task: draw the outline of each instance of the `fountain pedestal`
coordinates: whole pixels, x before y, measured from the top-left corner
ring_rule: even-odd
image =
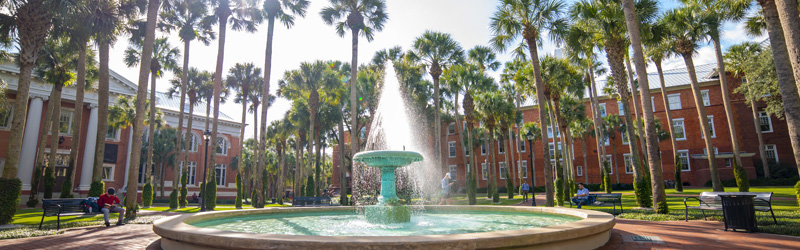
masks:
[[[368,166],[381,169],[381,189],[377,204],[373,206],[366,206],[364,210],[367,221],[371,223],[377,223],[384,224],[409,222],[411,213],[410,207],[405,205],[400,204],[400,199],[396,196],[395,175],[395,169],[403,167],[423,159],[421,154],[411,151],[368,151],[359,153],[354,156],[354,161],[364,163]]]

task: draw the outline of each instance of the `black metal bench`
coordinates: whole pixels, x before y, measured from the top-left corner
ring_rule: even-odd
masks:
[[[43,206],[42,204],[43,212],[42,219],[40,223],[39,228],[41,230],[44,219],[47,216],[57,216],[57,230],[60,230],[60,216],[77,215],[81,215],[88,214],[86,207],[83,203],[84,199],[80,198],[81,199],[47,199],[43,200]]]
[[[292,206],[298,207],[313,206],[329,206],[331,205],[331,201],[330,197],[294,197],[293,201],[292,202]]]
[[[701,210],[705,221],[706,219],[705,210],[718,211],[722,211],[722,203],[719,195],[755,195],[754,202],[754,210],[762,212],[770,212],[776,225],[777,221],[771,206],[771,198],[774,192],[703,192],[697,197],[688,197],[684,199],[685,211],[685,221],[688,221],[688,209]],[[691,199],[698,201],[698,206],[689,206],[687,202]]]
[[[620,209],[620,213],[624,213],[621,200],[621,193],[613,193],[609,194],[601,193],[595,194],[589,194],[588,201],[589,199],[590,203],[581,206],[607,206],[609,203],[613,208],[615,214],[617,214],[616,209],[618,205]],[[570,198],[569,202],[571,208],[574,204]]]

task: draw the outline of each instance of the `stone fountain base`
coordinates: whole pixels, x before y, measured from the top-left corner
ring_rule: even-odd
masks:
[[[376,205],[374,206],[368,206],[364,207],[365,216],[368,222],[378,224],[383,224],[400,223],[409,222],[411,217],[411,209],[409,206],[405,205],[387,206],[389,205]]]

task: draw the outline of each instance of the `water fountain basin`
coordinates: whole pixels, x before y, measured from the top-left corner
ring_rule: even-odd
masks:
[[[420,153],[413,151],[378,150],[374,151],[366,151],[355,154],[353,160],[357,162],[361,162],[369,166],[381,168],[384,167],[401,167],[406,166],[412,163],[422,161],[423,157]]]

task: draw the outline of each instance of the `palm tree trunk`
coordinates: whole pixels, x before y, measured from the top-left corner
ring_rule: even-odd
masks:
[[[489,143],[488,141],[489,147],[489,157],[490,155],[489,170],[490,174],[489,175],[491,183],[490,187],[489,192],[491,192],[492,202],[499,202],[499,194],[497,188],[497,174],[495,164],[496,163],[495,154],[496,152],[494,148],[494,129],[491,125],[489,128]]]
[[[585,137],[580,140],[582,152],[583,160],[583,166],[582,174],[584,177],[584,183],[588,183],[589,182],[588,177],[587,166],[588,162],[587,157],[587,142],[588,138]]]
[[[321,196],[321,183],[322,185],[321,176],[321,153],[320,132],[316,130],[315,141],[315,155],[314,168],[315,192],[316,196]]]
[[[509,155],[511,154],[510,152],[511,148],[507,146],[510,144],[508,142],[510,141],[508,137],[502,136],[506,138],[500,138],[501,143],[504,143],[505,150],[504,155],[504,159],[506,167],[507,175],[508,176],[502,176],[502,178],[506,178],[505,182],[513,182],[513,178],[511,174],[511,161]],[[501,128],[501,134],[506,131],[508,131],[508,128]],[[515,191],[512,190],[507,190],[507,193],[511,193]]]
[[[699,84],[697,80],[696,74],[691,53],[682,54],[690,77],[692,90],[696,107],[700,121],[700,124],[702,131],[704,137],[709,164],[709,170],[711,175],[712,187],[715,192],[723,192],[724,190],[720,180],[716,162],[715,154],[709,128],[708,120],[706,111],[702,101],[702,94],[700,93]]]
[[[598,153],[598,165],[601,175],[601,184],[602,182],[602,175],[604,170],[603,163],[605,160],[605,136],[602,131],[603,124],[600,115],[599,107],[596,92],[594,76],[594,72],[592,69],[592,60],[587,60],[589,65],[587,72],[589,76],[590,80],[590,99],[592,111],[592,117],[595,126],[594,130],[595,134],[595,140]],[[586,170],[588,170],[588,166],[585,166]]]
[[[265,160],[266,150],[266,143],[267,139],[266,135],[267,125],[267,120],[269,101],[269,93],[271,74],[272,52],[274,33],[274,17],[270,17],[268,19],[267,42],[266,40],[264,75],[261,95],[265,104],[261,111],[261,122],[260,131],[261,137],[257,137],[258,133],[254,133],[254,138],[257,138],[257,145],[256,152],[257,156],[253,158],[256,160],[255,168],[256,176],[260,177],[266,168]],[[259,201],[263,203],[263,197],[259,196]],[[260,190],[260,185],[256,185],[256,190]],[[259,183],[260,178],[256,178],[256,183]],[[254,116],[257,112],[257,107],[254,113]],[[256,122],[259,119],[255,119]]]
[[[110,79],[109,74],[109,57],[110,41],[104,40],[100,40],[98,48],[99,59],[98,74],[98,122],[95,151],[93,168],[92,183],[100,182],[102,178],[102,167],[105,147],[104,146],[108,123],[109,97],[109,83]],[[135,138],[134,142],[138,140],[141,147],[141,135]],[[138,178],[138,162],[137,165],[137,172],[134,172]],[[126,157],[133,157],[132,153]],[[103,190],[94,190],[102,193]],[[147,78],[146,73],[143,77]],[[142,86],[146,90],[146,86]]]
[[[219,111],[222,83],[222,77],[224,58],[225,44],[227,28],[228,17],[230,13],[222,13],[219,17],[219,40],[218,51],[215,71],[213,99],[214,105],[212,129],[211,142],[215,150],[217,144]],[[213,170],[216,168],[216,153],[214,152],[210,154],[210,165]],[[223,184],[226,180],[222,180]]]
[[[646,146],[644,135],[645,137],[645,133],[641,125],[641,121],[643,121],[641,112],[642,112],[640,105],[642,99],[638,97],[640,97],[635,84],[633,74],[633,70],[630,63],[629,55],[626,52],[625,59],[626,67],[628,75],[628,79],[629,87],[631,91],[631,95],[633,99],[635,119],[634,125],[638,133],[636,137],[631,137],[639,140],[640,150],[646,150]],[[647,154],[642,155],[643,159],[647,160]],[[640,81],[639,83],[640,87],[642,85]],[[646,87],[649,88],[649,86]]]
[[[244,93],[242,103],[242,127],[240,133],[240,151],[238,157],[238,168],[240,169],[244,169],[244,149],[243,151],[244,143],[245,131],[246,125],[245,127],[246,122],[247,106],[248,102],[247,98],[249,94],[248,86],[244,86],[242,92]]]
[[[155,107],[156,101],[156,71],[151,70],[150,89],[150,106],[148,111],[149,119],[149,127],[147,139],[147,162],[145,171],[146,183],[153,183],[152,178],[153,176],[152,169],[154,166],[154,139],[156,126],[155,117],[156,111]]]
[[[189,64],[190,40],[186,40],[184,43],[184,51],[183,64],[181,74],[180,99],[179,109],[179,121],[177,129],[176,144],[178,148],[177,153],[177,158],[179,161],[183,160],[184,164],[183,166],[187,166],[188,162],[183,157],[188,154],[188,143],[185,144],[180,142],[188,142],[184,135],[191,135],[189,134],[184,134],[183,131],[184,127],[183,126],[184,121],[186,97],[187,92]],[[175,170],[176,176],[172,179],[180,180],[181,173]],[[173,181],[173,189],[177,189],[179,181]],[[187,131],[191,133],[191,127],[187,127]]]
[[[538,34],[533,34],[532,29],[525,29],[524,36],[528,46],[533,67],[536,92],[538,102],[539,120],[543,127],[541,130],[541,138],[543,146],[544,166],[546,198],[546,207],[554,207],[554,202],[553,175],[548,152],[548,145],[549,139],[546,130],[545,122],[546,112],[543,108],[543,100],[546,100],[544,94],[544,85],[541,74],[538,51],[538,47],[536,39]]]
[[[613,157],[612,161],[612,165],[613,171],[615,174],[616,179],[616,183],[619,184],[620,182],[619,170],[617,166],[618,162],[618,158],[617,156],[615,140],[612,139],[612,145],[611,145]]]
[[[624,114],[623,116],[629,141],[629,146],[631,154],[632,163],[634,170],[634,178],[637,183],[644,177],[641,167],[638,141],[636,139],[636,134],[634,131],[634,123],[630,106],[630,98],[627,87],[625,86],[626,76],[624,72],[625,67],[623,63],[624,59],[623,48],[618,44],[623,44],[622,42],[606,41],[606,53],[614,79],[614,83],[620,96],[620,100],[623,106]]]
[[[184,135],[184,141],[185,149],[186,153],[183,154],[183,174],[186,174],[188,179],[189,169],[189,165],[188,156],[191,149],[190,144],[192,136],[193,122],[194,113],[193,113],[196,102],[196,97],[190,96],[189,99],[189,115],[188,119],[186,132]],[[199,137],[197,142],[200,143],[203,137]],[[197,170],[195,167],[194,171],[196,180]],[[199,152],[199,145],[197,145]]]
[[[454,112],[454,116],[456,119],[455,125],[459,139],[459,141],[461,152],[464,157],[463,157],[466,166],[467,158],[466,151],[467,147],[465,147],[464,139],[463,134],[463,128],[461,125],[462,120],[459,111],[459,93],[455,93],[454,100],[454,106],[455,104]],[[468,181],[467,175],[471,173],[470,169],[465,166],[465,181]],[[470,192],[468,187],[467,191],[469,197],[469,191]],[[458,177],[452,177],[456,179]],[[458,152],[455,153],[458,155]],[[475,194],[470,194],[473,195]]]
[[[52,117],[49,146],[50,150],[49,161],[49,165],[55,172],[56,159],[59,143],[60,114],[61,108],[61,98],[62,94],[63,84],[59,83],[53,86],[54,89],[52,97],[48,105],[52,105]]]
[[[440,112],[441,112],[440,99],[440,75],[442,71],[440,66],[437,62],[433,62],[430,68],[429,73],[433,79],[434,97],[434,117],[435,123],[433,128],[435,141],[434,148],[434,160],[435,164],[441,164],[442,150],[442,139],[441,130],[442,124]]]
[[[34,173],[39,173],[39,175],[35,175],[32,180],[29,201],[36,200],[38,195],[38,189],[40,181],[43,172],[37,171],[35,170],[43,168],[44,154],[44,149],[48,140],[46,134],[41,134],[38,138],[38,143],[36,159],[34,167],[35,167]],[[51,125],[52,119],[53,105],[48,104],[47,109],[45,115],[45,119],[42,126],[45,130]],[[55,92],[55,88],[52,88],[50,98],[52,99]]]
[[[754,126],[758,139],[759,147],[758,145],[759,150],[759,154],[761,161],[764,173],[764,177],[768,179],[771,178],[770,174],[769,167],[766,156],[765,149],[764,141],[760,127],[760,121],[757,110],[756,102],[753,100],[751,100],[752,114],[753,114]]]
[[[351,28],[352,42],[351,73],[350,71],[350,86],[351,126],[350,136],[351,138],[351,161],[357,152],[359,152],[359,137],[360,131],[358,131],[358,116],[357,93],[358,95],[356,83],[358,68],[358,44],[359,42],[358,37],[359,29]],[[353,166],[355,165],[351,162]]]
[[[298,133],[295,139],[295,151],[297,160],[296,163],[294,175],[294,192],[296,196],[301,194],[302,185],[301,182],[301,175],[303,164],[303,153],[301,134],[298,127]]]
[[[727,77],[725,72],[725,65],[721,47],[719,36],[711,36],[714,45],[720,82],[720,86],[722,93],[723,101],[732,144],[735,161],[737,165],[732,167],[737,168],[742,162],[740,151],[740,147],[737,133],[736,132],[736,126],[733,114],[732,106],[729,94]]]
[[[515,183],[514,186],[519,186],[515,181],[518,175],[517,167],[516,160],[513,153],[518,151],[516,147],[514,147],[515,142],[513,141],[516,139],[513,135],[513,131],[512,127],[507,129],[508,134],[507,147],[510,150],[505,150],[509,156],[507,157],[510,158],[509,164],[507,165],[509,173],[510,180],[506,181],[511,181]]]
[[[793,149],[793,154],[799,173],[800,171],[800,100],[797,94],[798,84],[800,84],[800,21],[797,10],[797,3],[793,1],[779,0],[764,0],[760,1],[766,22],[771,43],[779,81],[780,90],[782,95],[790,139]],[[793,80],[795,86],[789,86],[790,82],[788,69],[791,67],[794,76]],[[781,21],[774,19],[777,15]],[[781,23],[789,25],[780,25]]]
[[[344,142],[344,119],[342,118],[338,123],[338,141],[340,162],[339,171],[340,195],[340,205],[347,205],[347,191],[348,183],[346,177],[347,167],[345,159],[345,150],[346,150]],[[338,109],[344,111],[343,106]]]
[[[141,155],[141,139],[143,131],[143,127],[138,125],[144,124],[145,103],[147,88],[147,77],[150,69],[155,37],[155,28],[158,17],[158,11],[160,4],[160,0],[148,0],[147,20],[145,34],[141,56],[136,103],[134,125],[133,142],[132,142],[130,155],[131,159],[127,183],[127,195],[133,196],[126,199],[126,217],[131,219],[136,217],[137,189],[137,180]],[[102,136],[98,136],[98,140],[105,137],[105,127],[99,127],[98,133],[103,132]],[[97,155],[101,159],[95,162],[95,166],[102,165],[102,155]],[[108,104],[100,102],[100,105]]]
[[[677,159],[677,147],[675,139],[673,133],[673,126],[671,113],[671,109],[667,98],[666,89],[663,71],[661,61],[662,60],[658,59],[653,61],[656,67],[659,77],[661,88],[660,87],[663,103],[664,103],[665,113],[667,118],[668,132],[670,136],[670,140],[672,151],[672,160]],[[677,162],[673,164],[677,167]],[[681,171],[676,168],[675,171]]]
[[[517,153],[517,164],[516,168],[517,168],[518,183],[520,188],[524,180],[521,174],[522,169],[524,169],[528,166],[521,165],[522,161],[522,157],[521,153],[519,149],[519,145],[514,149]],[[513,139],[516,144],[522,143],[524,145],[525,141],[522,139],[521,128],[522,130],[521,123],[517,126],[517,131],[518,135]],[[515,96],[516,112],[521,114],[520,105],[521,107],[521,98],[519,93]]]
[[[70,183],[74,184],[75,174],[75,167],[77,164],[77,156],[78,156],[81,139],[81,128],[85,91],[84,91],[86,80],[86,43],[83,43],[78,49],[78,55],[79,53],[77,68],[75,109],[74,120],[72,128],[72,136],[68,166],[67,171],[67,178],[69,178]],[[72,191],[71,188],[68,190],[62,190],[62,197],[69,197]]]

